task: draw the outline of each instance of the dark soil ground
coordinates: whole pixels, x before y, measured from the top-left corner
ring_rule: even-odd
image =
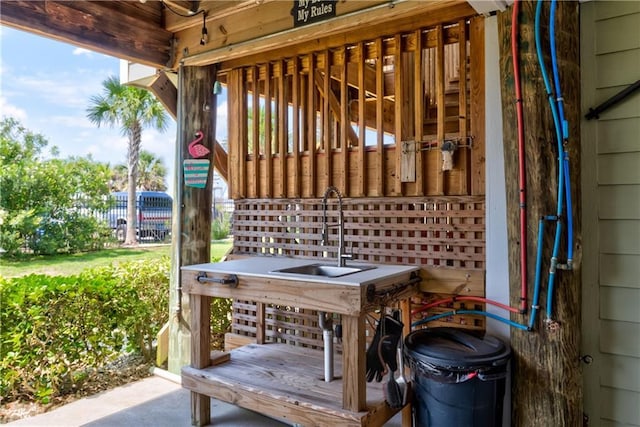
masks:
[[[150,376],[153,365],[144,361],[141,357],[133,356],[124,356],[108,366],[103,368],[92,370],[80,387],[72,390],[63,396],[53,398],[51,402],[46,404],[30,401],[15,401],[4,403],[0,396],[0,424],[5,424],[20,419],[37,415],[67,404],[84,397],[96,394]],[[212,334],[212,341],[211,346],[212,350],[224,350],[224,334]]]
[[[40,414],[82,398],[126,384],[147,377],[151,375],[150,371],[151,365],[138,357],[124,357],[104,368],[96,369],[89,374],[84,382],[77,388],[62,396],[53,398],[51,402],[46,404],[30,401],[16,401],[0,404],[0,424],[4,424],[24,418]]]

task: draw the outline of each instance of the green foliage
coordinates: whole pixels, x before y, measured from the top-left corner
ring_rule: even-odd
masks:
[[[149,151],[141,150],[139,157],[139,164],[136,188],[140,190],[153,191],[166,191],[167,187],[165,183],[165,178],[167,174],[167,169],[162,160]],[[126,191],[128,187],[128,166],[125,164],[117,164],[111,168],[111,175],[112,191]]]
[[[231,229],[231,215],[228,213],[220,213],[213,218],[211,230],[212,234],[212,240],[220,240],[224,239],[228,237]]]
[[[232,299],[218,298],[213,298],[211,305],[211,332],[214,334],[222,334],[230,331],[231,325],[232,303]]]
[[[44,403],[72,388],[84,379],[88,369],[108,363],[124,353],[133,352],[141,354],[148,360],[153,360],[152,343],[161,326],[168,320],[169,258],[164,258],[158,263],[137,262],[124,263],[117,266],[90,269],[78,275],[65,277],[59,276],[31,275],[12,279],[0,279],[0,322],[2,326],[0,334],[0,394],[8,399],[36,399]]]
[[[166,130],[169,117],[161,103],[147,90],[132,86],[122,85],[117,77],[111,76],[103,82],[103,94],[90,97],[90,105],[87,109],[87,118],[99,127],[104,124],[112,127],[119,126],[123,135],[128,137],[127,166],[127,186],[131,191],[128,198],[127,224],[135,224],[134,194],[133,190],[136,186],[139,171],[141,136],[144,127],[153,127],[161,131]],[[135,227],[127,227],[125,244],[136,244],[136,239]]]
[[[107,185],[109,173],[108,166],[94,161],[90,158],[71,158],[67,159],[47,158],[44,153],[48,143],[43,136],[30,132],[12,118],[0,120],[0,196],[0,246],[7,252],[4,256],[19,257],[24,249],[29,248],[36,254],[49,254],[61,252],[74,252],[101,247],[105,240],[103,226],[90,217],[92,212],[104,208],[109,189]],[[50,152],[56,153],[55,146]]]

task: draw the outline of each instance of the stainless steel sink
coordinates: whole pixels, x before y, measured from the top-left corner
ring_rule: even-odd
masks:
[[[330,278],[343,276],[377,268],[374,266],[340,266],[325,264],[309,264],[300,266],[281,269],[272,271],[272,273],[283,273],[316,276],[331,277]]]

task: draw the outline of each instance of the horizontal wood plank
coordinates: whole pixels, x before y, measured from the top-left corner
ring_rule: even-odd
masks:
[[[367,411],[359,412],[348,411],[341,408],[342,381],[338,380],[326,383],[323,379],[323,352],[276,344],[248,345],[231,351],[231,361],[215,367],[199,370],[188,367],[182,368],[182,385],[192,391],[208,395],[227,402],[277,418],[284,418],[291,422],[306,425],[330,425],[353,426],[381,425],[398,411],[392,410],[385,404],[382,388],[379,383],[367,384]],[[342,375],[342,366],[340,358],[335,358],[335,373],[338,378]]]

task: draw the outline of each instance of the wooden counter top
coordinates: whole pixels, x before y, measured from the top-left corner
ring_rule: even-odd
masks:
[[[318,263],[318,260],[299,259],[280,257],[253,257],[223,262],[202,264],[182,267],[183,283],[183,290],[190,294],[218,297],[244,299],[267,303],[302,307],[341,314],[358,315],[367,311],[379,304],[376,295],[406,284],[419,269],[417,266],[373,264],[375,268],[338,277],[330,277],[279,273],[274,270]],[[234,275],[238,282],[233,286],[197,280],[204,274],[210,279],[227,279]],[[363,264],[352,262],[348,266],[358,266]],[[328,265],[334,260],[327,260]]]

